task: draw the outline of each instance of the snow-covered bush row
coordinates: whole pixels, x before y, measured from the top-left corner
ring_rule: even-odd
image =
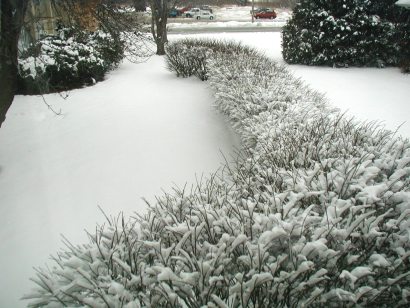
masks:
[[[410,31],[410,13],[403,8],[394,5],[397,0],[337,0],[333,1],[323,0],[302,0],[294,9],[292,17],[283,29],[283,57],[289,63],[296,63],[312,65],[346,66],[350,65],[361,66],[375,66],[382,67],[386,65],[401,65],[405,67],[410,55],[410,45],[409,41]]]
[[[216,52],[226,54],[234,54],[243,53],[249,55],[258,55],[257,51],[239,43],[226,41],[223,45],[217,40],[209,40],[195,41],[188,39],[184,39],[167,46],[167,62],[169,70],[176,72],[177,76],[182,77],[196,76],[202,80],[207,80],[207,67],[205,63],[207,61],[210,52]]]
[[[53,268],[40,270],[34,281],[40,286],[25,298],[31,299],[31,306],[155,307],[342,307],[387,305],[408,306],[410,299],[410,143],[371,123],[360,123],[329,108],[323,97],[293,77],[284,67],[256,52],[231,52],[209,48],[209,42],[199,41],[173,42],[168,51],[185,54],[187,64],[193,57],[206,55],[205,66],[209,83],[214,91],[218,108],[229,117],[246,146],[236,163],[200,182],[191,190],[180,189],[157,199],[145,216],[127,221],[120,217],[94,232],[89,244],[81,246],[67,245],[67,249],[55,258],[56,264]],[[198,48],[184,48],[184,44]],[[170,62],[176,56],[169,54]]]
[[[124,53],[124,43],[121,39],[113,38],[110,34],[100,31],[93,33],[89,33],[71,28],[68,28],[60,31],[60,36],[56,37],[47,37],[41,40],[32,46],[19,57],[19,92],[25,94],[46,93],[71,89],[94,83],[103,79],[106,72],[114,67],[122,60]]]

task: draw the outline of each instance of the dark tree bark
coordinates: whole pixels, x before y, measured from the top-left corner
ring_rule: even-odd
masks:
[[[142,12],[146,11],[146,1],[144,0],[133,0],[133,4],[136,11],[138,12]]]
[[[0,128],[6,117],[6,114],[13,101],[17,86],[18,45],[19,37],[23,23],[28,0],[0,0],[0,83]]]
[[[167,42],[167,21],[169,10],[168,4],[168,0],[150,0],[150,4],[152,13],[151,30],[154,39],[157,47],[156,55],[165,55],[165,45]]]

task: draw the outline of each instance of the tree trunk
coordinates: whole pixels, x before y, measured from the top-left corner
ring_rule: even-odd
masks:
[[[0,16],[1,20],[0,25],[0,94],[0,127],[6,118],[6,114],[13,101],[17,88],[17,83],[18,47],[18,43],[21,30],[27,5],[27,0],[0,0]]]
[[[166,29],[167,21],[162,19],[156,23],[157,34],[156,42],[157,46],[157,50],[156,54],[159,55],[165,55],[165,45],[167,42],[167,33]]]
[[[157,47],[156,55],[165,55],[165,45],[167,42],[167,27],[166,29],[167,24],[168,12],[169,11],[168,6],[168,0],[151,0],[150,4],[151,4],[152,17],[151,26],[151,31]]]
[[[146,10],[146,5],[145,0],[133,0],[133,4],[136,11],[139,12],[145,12]]]

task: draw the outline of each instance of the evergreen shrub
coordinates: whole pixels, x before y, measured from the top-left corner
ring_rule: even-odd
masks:
[[[93,33],[89,33],[71,28],[60,30],[60,35],[55,37],[47,37],[39,41],[33,45],[20,56],[19,61],[19,87],[18,92],[24,94],[42,94],[51,92],[55,92],[77,88],[103,80],[105,73],[114,67],[122,60],[124,53],[124,43],[120,40],[116,38],[114,39],[110,34],[99,31]]]
[[[295,64],[341,66],[375,66],[382,67],[388,65],[396,66],[403,60],[404,54],[409,52],[409,45],[404,43],[403,38],[410,35],[410,29],[408,25],[410,14],[403,9],[394,5],[395,0],[302,0],[294,9],[292,17],[283,29],[283,58],[289,63]]]
[[[34,281],[39,286],[24,298],[31,300],[29,306],[158,307],[367,307],[408,306],[410,299],[410,143],[373,123],[364,123],[348,118],[329,107],[323,97],[292,76],[287,69],[270,59],[255,52],[234,51],[220,46],[211,51],[208,42],[191,40],[169,44],[167,56],[173,68],[174,52],[186,55],[189,59],[180,59],[175,70],[183,70],[181,62],[190,65],[193,54],[186,54],[187,46],[203,48],[206,53],[205,65],[209,84],[215,94],[217,108],[227,115],[243,141],[244,149],[234,164],[228,164],[220,171],[197,183],[191,190],[178,189],[157,199],[143,216],[127,220],[120,216],[91,234],[89,244],[79,246],[67,243],[67,248],[54,258],[55,266],[48,269],[39,269]]]

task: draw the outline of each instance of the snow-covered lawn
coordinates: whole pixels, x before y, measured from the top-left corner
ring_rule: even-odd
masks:
[[[93,87],[70,92],[67,101],[56,95],[45,95],[46,101],[56,109],[61,109],[64,116],[56,116],[47,109],[40,97],[17,96],[0,131],[0,216],[2,220],[0,236],[2,246],[0,258],[0,307],[18,307],[17,301],[33,284],[27,279],[35,274],[31,267],[44,265],[50,254],[54,254],[61,246],[61,233],[75,244],[87,241],[84,229],[94,230],[96,222],[103,223],[104,217],[98,206],[108,215],[116,215],[122,210],[127,217],[135,211],[141,213],[145,208],[142,196],[152,201],[155,195],[161,194],[161,187],[168,192],[174,183],[181,187],[188,181],[193,183],[196,176],[216,171],[224,159],[221,152],[229,157],[240,143],[224,119],[212,106],[212,96],[205,84],[195,79],[182,80],[166,70],[163,58],[154,56],[148,62],[137,65],[126,63],[108,77],[107,81],[99,83]]]
[[[293,65],[288,67],[294,72],[295,76],[299,77],[315,89],[325,94],[331,104],[362,120],[379,121],[389,129],[394,131],[399,128],[398,133],[410,138],[410,74],[402,74],[398,68],[352,68],[342,69],[326,67],[314,67],[299,65]],[[275,32],[268,33],[220,33],[191,35],[188,37],[210,37],[220,39],[230,39],[239,40],[248,45],[253,46],[265,52],[265,54],[281,63],[285,64],[281,54],[281,33]],[[172,35],[171,39],[175,39],[183,37],[182,35]]]
[[[255,19],[252,24],[252,17],[250,13],[252,6],[247,6],[243,7],[239,6],[226,6],[224,7],[213,7],[213,12],[215,16],[214,21],[208,21],[202,20],[199,22],[192,23],[192,18],[169,18],[167,26],[169,30],[179,30],[189,28],[197,29],[200,28],[235,28],[242,27],[246,28],[251,27],[261,28],[270,27],[280,27],[284,26],[291,15],[291,11],[288,9],[274,9],[277,14],[277,18],[273,20],[265,19]]]
[[[66,101],[57,95],[45,96],[47,102],[63,112],[63,116],[56,116],[47,109],[40,97],[17,97],[0,132],[0,204],[2,253],[0,257],[0,307],[18,307],[17,299],[32,285],[27,279],[33,275],[32,267],[44,264],[49,254],[54,253],[61,245],[61,233],[76,244],[86,241],[84,229],[92,230],[97,222],[102,223],[104,219],[98,208],[99,204],[109,216],[123,211],[128,215],[133,211],[142,212],[144,207],[141,197],[150,199],[171,187],[173,182],[181,186],[187,181],[193,181],[196,173],[200,176],[216,170],[223,160],[219,150],[229,156],[239,143],[226,121],[211,108],[212,96],[207,84],[193,79],[179,79],[166,70],[162,57],[153,57],[148,62],[137,65],[126,63],[110,75],[108,80],[90,88],[72,91]],[[316,89],[325,92],[330,102],[363,119],[384,121],[388,128],[395,129],[409,118],[410,76],[401,74],[398,69],[370,69],[366,68],[340,69],[291,66],[293,71]],[[218,34],[196,35],[241,40],[266,52],[269,56],[282,62],[280,51],[280,33],[224,33]],[[405,123],[399,132],[410,138],[410,123]],[[170,39],[178,39],[181,35],[172,35]]]
[[[228,20],[233,21],[231,20],[240,21],[251,21],[251,16],[250,11],[252,10],[252,6],[225,6],[221,7],[217,7],[213,8],[213,12],[216,16],[216,20],[226,21]],[[274,9],[277,14],[277,18],[273,21],[281,22],[286,21],[291,16],[291,12],[289,9],[275,8]],[[264,6],[255,4],[255,11],[258,7],[262,7]],[[265,22],[273,22],[268,20],[262,20]]]
[[[198,29],[205,28],[210,29],[219,28],[217,29],[224,28],[267,28],[279,28],[283,27],[286,23],[285,21],[272,21],[266,20],[268,21],[256,21],[253,23],[250,21],[228,21],[220,22],[222,21],[208,22],[202,22],[190,24],[188,23],[177,23],[179,22],[168,23],[167,27],[170,32],[175,31],[180,31],[188,29]]]

